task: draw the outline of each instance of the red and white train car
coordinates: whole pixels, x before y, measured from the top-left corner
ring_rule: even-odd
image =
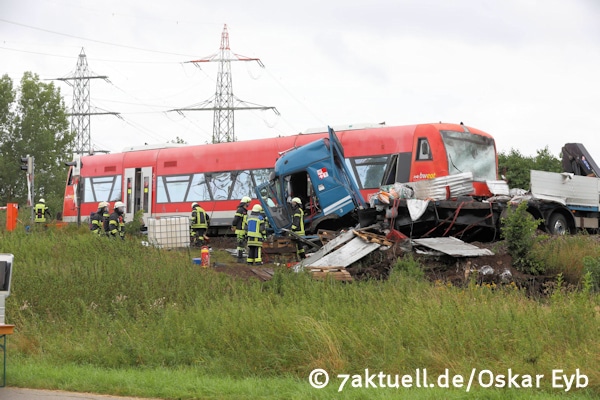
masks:
[[[267,181],[277,159],[281,153],[321,138],[326,137],[327,133],[305,133],[289,136],[218,144],[149,146],[127,149],[120,153],[82,156],[70,167],[65,192],[62,219],[67,222],[87,221],[91,213],[95,212],[100,201],[114,202],[121,201],[126,204],[126,220],[131,221],[137,211],[143,210],[143,217],[180,216],[191,214],[191,203],[197,201],[210,214],[211,230],[228,229],[240,200],[244,196],[255,198],[254,187]],[[348,162],[364,197],[378,190],[382,183],[407,182],[433,178],[469,171],[473,172],[476,182],[474,195],[490,195],[484,181],[497,179],[497,158],[494,140],[489,134],[462,124],[435,123],[404,126],[387,126],[379,125],[346,129],[336,129]]]

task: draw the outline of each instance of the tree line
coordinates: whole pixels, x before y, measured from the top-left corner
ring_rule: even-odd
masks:
[[[52,83],[43,83],[37,74],[25,72],[18,87],[6,73],[0,80],[0,206],[10,202],[24,206],[27,202],[27,179],[25,171],[20,170],[21,158],[31,154],[35,160],[35,194],[34,203],[43,197],[55,216],[56,211],[62,211],[62,201],[66,179],[67,168],[64,163],[72,158],[75,135],[70,129],[67,109],[59,89]]]
[[[20,169],[21,157],[28,155],[35,157],[35,201],[42,197],[54,212],[61,211],[67,172],[64,162],[72,160],[76,133],[71,131],[68,117],[69,113],[59,89],[52,83],[43,83],[37,74],[26,71],[17,87],[6,73],[0,80],[0,206],[12,202],[24,206],[27,201],[27,187],[26,174]],[[561,163],[560,158],[553,156],[547,147],[537,151],[536,157],[523,156],[518,150],[512,149],[507,153],[498,153],[499,175],[508,181],[510,188],[529,189],[529,171],[533,169],[556,172],[561,172]]]

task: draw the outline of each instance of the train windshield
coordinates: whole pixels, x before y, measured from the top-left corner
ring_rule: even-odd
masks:
[[[461,173],[472,172],[475,181],[496,180],[496,154],[494,140],[491,138],[467,132],[451,131],[441,131],[442,139],[445,145],[448,161],[449,175]]]

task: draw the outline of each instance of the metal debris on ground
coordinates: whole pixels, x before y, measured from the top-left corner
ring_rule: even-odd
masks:
[[[483,249],[471,244],[463,242],[463,241],[455,237],[438,237],[434,238],[429,238],[413,239],[412,241],[414,245],[421,246],[455,257],[470,257],[494,255],[492,251],[488,249]]]

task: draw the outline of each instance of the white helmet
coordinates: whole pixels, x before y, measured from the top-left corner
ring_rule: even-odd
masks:
[[[262,212],[263,210],[262,206],[258,204],[255,204],[252,209],[252,212]]]
[[[251,202],[251,198],[247,196],[245,196],[241,199],[241,203],[246,203],[246,204]]]
[[[302,205],[302,201],[297,197],[295,197],[291,200],[292,204],[295,203],[299,205]]]
[[[99,203],[98,208],[101,209],[107,207],[108,207],[109,204],[105,201],[103,201]]]
[[[192,208],[192,209],[199,205],[197,202],[193,202],[191,206]]]
[[[115,201],[114,209],[123,208],[125,207],[125,204],[123,202],[119,201],[117,201],[116,203]]]
[[[38,201],[41,203],[45,203],[45,199],[43,198],[42,198]]]

